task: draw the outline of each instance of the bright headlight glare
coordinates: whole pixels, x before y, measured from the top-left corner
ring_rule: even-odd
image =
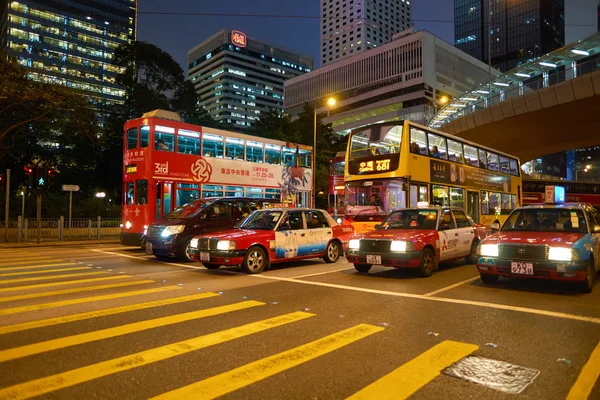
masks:
[[[217,244],[217,249],[222,251],[235,250],[236,246],[236,244],[234,241],[226,240],[219,240]]]
[[[178,234],[184,231],[185,226],[183,225],[172,225],[164,228],[160,235],[163,237],[167,237],[173,235]]]
[[[131,229],[132,225],[133,224],[129,221],[126,221],[125,225],[126,229]]]
[[[342,223],[342,218],[340,217],[338,217],[336,221],[339,225],[340,224]]]
[[[560,261],[571,261],[572,259],[572,252],[571,248],[557,247],[550,247],[549,249],[548,258],[549,260]]]
[[[351,239],[349,242],[348,247],[349,249],[358,250],[360,245],[360,240],[358,239]]]
[[[200,241],[196,238],[192,238],[194,239],[191,239],[190,243],[190,247],[193,248],[198,248],[198,241]]]
[[[406,251],[407,247],[407,243],[408,242],[404,241],[393,240],[391,243],[390,250],[393,251],[402,252]]]
[[[148,226],[146,225],[144,225],[144,231],[143,233],[145,237],[147,234]]]
[[[497,257],[498,255],[498,245],[496,244],[481,244],[480,249],[480,256]]]

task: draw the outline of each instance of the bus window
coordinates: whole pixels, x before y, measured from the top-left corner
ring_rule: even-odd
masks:
[[[492,192],[482,191],[482,215],[491,215],[501,212],[500,204],[501,206],[501,194]]]
[[[176,206],[177,208],[190,203],[195,200],[199,199],[199,185],[197,184],[182,183],[178,183],[177,187],[176,196]]]
[[[448,158],[446,143],[446,139],[440,136],[429,133],[428,135],[429,147],[430,156],[437,158],[446,159]]]
[[[281,146],[270,144],[266,144],[265,147],[265,163],[271,164],[275,164],[279,165],[281,162]]]
[[[246,144],[246,160],[252,162],[262,163],[264,158],[264,153],[263,144],[259,142],[247,141]]]
[[[127,149],[134,149],[138,147],[138,130],[137,128],[133,128],[128,130],[127,131]]]
[[[425,132],[417,128],[411,127],[410,132],[411,152],[424,155],[428,155],[427,146],[427,141]]]
[[[298,153],[296,154],[297,160],[297,166],[299,167],[310,168],[312,163],[311,162],[311,157],[312,153],[309,151],[300,149]]]
[[[142,126],[140,132],[140,148],[147,148],[149,145],[149,133],[150,129],[149,126]]]
[[[458,207],[464,209],[465,209],[465,193],[464,189],[460,188],[450,187],[450,206]]]
[[[487,168],[487,162],[486,155],[486,151],[482,149],[478,149],[479,159],[479,166],[482,168]]]
[[[517,176],[519,176],[518,160],[514,159],[511,158],[509,161],[510,163],[510,174]]]
[[[343,177],[344,173],[345,161],[337,161],[331,164],[331,166],[330,175]]]
[[[220,185],[209,185],[206,184],[202,185],[202,198],[213,197],[223,197],[223,187]]]
[[[432,185],[432,189],[431,202],[432,205],[447,206],[449,205],[448,192],[448,187],[439,185]]]
[[[280,189],[276,189],[266,188],[265,191],[265,198],[274,199],[281,199],[281,191]]]
[[[501,194],[501,214],[509,214],[516,206],[515,199],[515,195],[505,194]]]
[[[509,166],[508,157],[501,155],[499,157],[499,162],[500,172],[503,173],[508,174],[510,173],[509,168]]]
[[[490,152],[487,152],[487,169],[498,172],[499,171],[499,167],[498,154]]]
[[[295,148],[284,147],[282,151],[282,157],[283,163],[288,165],[291,166],[295,166],[294,161],[296,150]]]
[[[451,139],[447,139],[448,147],[448,157],[450,161],[454,161],[459,163],[463,163],[464,161],[462,143],[459,142]]]
[[[174,151],[174,133],[175,129],[168,127],[156,126],[155,131],[155,150],[160,150],[172,152]],[[161,141],[165,146],[160,145]]]
[[[187,154],[200,155],[200,134],[197,132],[180,129],[178,131],[177,149],[178,153]]]
[[[209,157],[223,158],[223,138],[222,136],[206,133],[202,134],[202,149],[204,156]]]
[[[467,145],[465,143],[464,148],[465,163],[472,166],[478,167],[479,165],[479,161],[478,157],[477,148],[473,146]]]
[[[148,202],[148,181],[146,180],[137,180],[136,183],[136,193],[135,191],[136,199],[136,204],[139,205],[146,205]]]
[[[229,159],[240,160],[244,160],[244,139],[226,137],[226,152],[225,157]]]
[[[225,191],[225,196],[238,197],[243,197],[244,195],[244,188],[241,186],[226,186]]]
[[[246,197],[257,198],[262,198],[263,196],[263,189],[261,188],[251,187],[247,187],[246,190]]]
[[[392,154],[399,153],[401,143],[402,139],[402,127],[401,125],[395,126],[389,129],[386,134],[384,139],[380,143],[380,148],[379,150],[381,154]]]
[[[125,200],[125,204],[128,205],[133,205],[134,203],[134,183],[132,182],[128,182],[126,183]]]

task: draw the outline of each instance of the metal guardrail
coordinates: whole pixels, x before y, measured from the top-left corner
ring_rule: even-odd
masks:
[[[5,241],[17,242],[28,241],[35,241],[39,238],[45,240],[73,240],[92,239],[99,240],[103,237],[120,235],[120,229],[121,219],[117,218],[107,218],[103,219],[99,216],[94,219],[80,218],[71,219],[71,225],[69,228],[69,221],[63,217],[56,219],[42,219],[38,229],[37,219],[23,219],[19,217],[16,219],[10,219],[7,226],[4,221],[0,221],[0,231],[3,235]]]

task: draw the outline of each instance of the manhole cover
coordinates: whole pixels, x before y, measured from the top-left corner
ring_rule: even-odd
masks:
[[[469,381],[508,393],[520,393],[539,375],[540,371],[535,369],[520,366],[501,361],[473,356],[463,359],[444,371],[445,374],[451,376]]]

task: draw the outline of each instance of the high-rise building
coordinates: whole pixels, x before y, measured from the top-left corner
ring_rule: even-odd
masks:
[[[0,43],[7,56],[15,58],[19,64],[27,69],[27,74],[31,79],[42,82],[67,86],[79,90],[90,98],[98,109],[104,105],[124,103],[125,91],[116,84],[116,76],[123,71],[112,63],[115,49],[121,45],[135,41],[136,32],[137,0],[25,0],[13,1],[9,0],[0,5]]]
[[[321,42],[321,66],[344,59],[351,56],[389,42],[394,34],[405,30],[411,27],[411,0],[320,0],[320,13],[321,19],[320,30]]]
[[[454,5],[455,27],[455,44],[457,48],[487,63],[490,54],[492,67],[502,71],[506,71],[528,61],[565,45],[565,21],[564,16],[565,0],[455,0]],[[488,53],[488,40],[491,44]]]
[[[240,128],[252,127],[260,117],[261,113],[272,110],[282,111],[284,99],[284,81],[295,76],[311,71],[313,67],[313,59],[248,37],[242,31],[223,29],[201,43],[188,52],[188,77],[194,85],[199,99],[199,104],[207,110],[216,121],[231,123]]]

